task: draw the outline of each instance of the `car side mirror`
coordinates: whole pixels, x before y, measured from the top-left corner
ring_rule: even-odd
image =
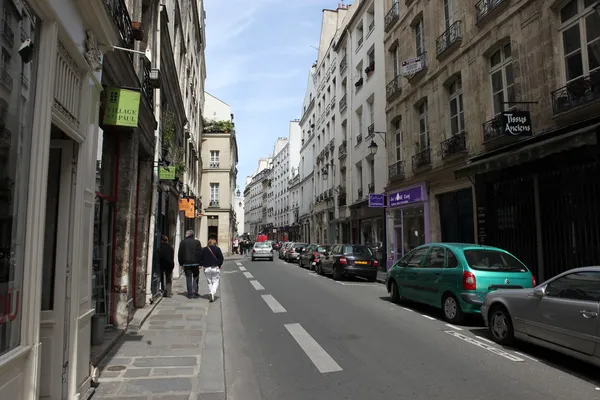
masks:
[[[538,287],[533,290],[533,295],[536,297],[540,298],[545,296],[546,292],[546,287],[544,286],[540,286],[542,287]]]

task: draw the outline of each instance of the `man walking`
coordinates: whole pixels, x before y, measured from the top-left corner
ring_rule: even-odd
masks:
[[[159,253],[159,262],[161,282],[164,297],[172,297],[171,287],[172,289],[172,278],[174,267],[174,248],[169,244],[167,235],[163,235],[161,238],[161,241]]]
[[[198,282],[200,265],[202,261],[202,247],[199,240],[195,239],[193,230],[188,230],[185,234],[185,239],[180,244],[178,254],[178,260],[180,265],[183,266],[186,279],[188,299],[195,297],[200,297],[198,291]]]

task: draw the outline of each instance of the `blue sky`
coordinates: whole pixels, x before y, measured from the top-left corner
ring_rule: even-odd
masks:
[[[274,142],[277,137],[288,135],[289,121],[300,117],[310,67],[317,57],[317,50],[311,46],[318,47],[322,9],[326,8],[335,9],[339,0],[205,0],[207,42],[206,55],[207,71],[206,90],[231,106],[234,113],[239,152],[238,176],[237,185],[243,190],[246,177],[255,171],[259,157],[271,156]]]

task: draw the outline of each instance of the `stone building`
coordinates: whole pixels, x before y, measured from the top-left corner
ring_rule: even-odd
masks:
[[[452,0],[446,0],[443,4],[407,1],[386,1],[385,29],[389,174],[388,240],[392,243],[387,259],[393,261],[421,243],[432,241],[475,242],[499,246],[515,253],[542,281],[570,268],[599,263],[600,251],[595,243],[599,236],[600,216],[597,212],[600,189],[598,152],[598,111],[600,96],[595,82],[600,48],[592,26],[600,24],[600,16],[592,1],[574,0],[560,4],[550,1],[479,0],[474,7]]]
[[[268,211],[268,205],[267,200],[268,192],[272,171],[272,158],[259,158],[256,172],[251,176],[247,177],[244,192],[245,205],[244,206],[244,233],[248,234],[251,240],[255,240],[257,235],[265,231],[268,225],[267,219]]]

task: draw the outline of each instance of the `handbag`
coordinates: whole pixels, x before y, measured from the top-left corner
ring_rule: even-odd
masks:
[[[210,249],[210,245],[207,245],[208,250],[209,250],[214,258],[218,265],[216,266],[220,268],[221,266],[218,259],[214,254],[211,248]]]

